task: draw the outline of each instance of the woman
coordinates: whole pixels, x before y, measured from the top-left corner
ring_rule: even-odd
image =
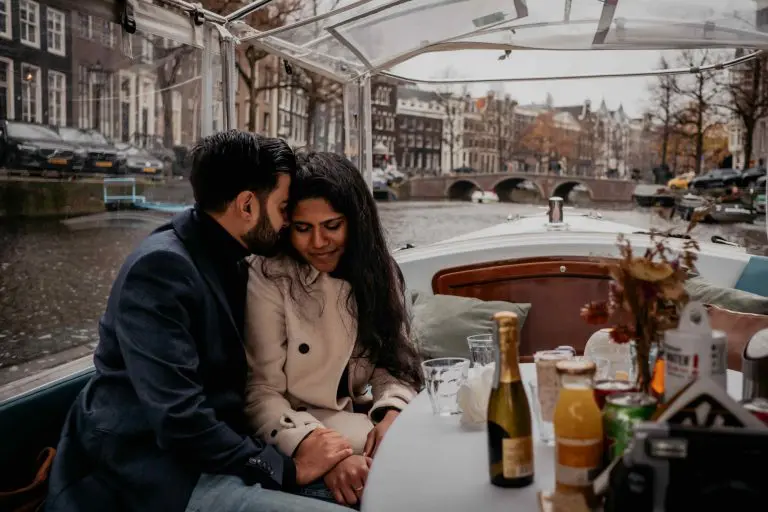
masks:
[[[336,430],[348,438],[357,458],[373,457],[390,424],[423,385],[418,353],[410,341],[401,274],[387,248],[374,199],[359,171],[346,158],[330,153],[312,153],[298,156],[299,170],[292,182],[287,214],[291,224],[281,258],[252,260],[248,285],[247,344],[251,374],[247,391],[247,414],[258,435],[277,446],[287,455],[292,455],[305,436],[318,427]],[[364,481],[350,489],[332,489],[338,500],[352,505],[360,495]],[[367,414],[354,411],[369,406]]]

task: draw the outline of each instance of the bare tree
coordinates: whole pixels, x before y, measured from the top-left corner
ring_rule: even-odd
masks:
[[[675,92],[680,95],[683,104],[676,117],[680,125],[689,133],[693,135],[695,143],[695,174],[700,174],[702,166],[704,150],[704,138],[707,130],[719,122],[721,112],[719,108],[721,92],[713,78],[717,72],[708,71],[698,73],[675,81]],[[683,50],[678,58],[681,65],[693,68],[700,68],[715,62],[717,55],[706,48],[705,50]]]
[[[279,80],[279,70],[269,66],[263,67],[264,75],[260,83],[258,69],[260,62],[270,55],[264,50],[246,42],[246,44],[238,46],[237,55],[235,63],[239,77],[249,96],[247,130],[253,132],[257,131],[257,118],[258,96],[263,91],[269,90],[280,87]],[[282,26],[293,17],[301,12],[304,6],[302,0],[278,0],[269,4],[266,8],[256,10],[244,20],[252,27],[260,31],[270,30]],[[226,4],[233,0],[217,0]]]
[[[768,117],[768,87],[766,87],[766,57],[760,56],[731,69],[730,72],[718,77],[718,82],[724,93],[720,106],[734,117],[742,126],[744,130],[744,169],[749,168],[753,150],[753,140],[756,127],[761,119]],[[737,50],[737,57],[741,55],[741,50]]]
[[[255,129],[255,111],[258,94],[268,90],[293,90],[302,91],[307,100],[306,111],[307,116],[304,137],[309,146],[313,146],[316,138],[314,127],[317,114],[321,106],[341,102],[343,94],[343,84],[320,74],[290,64],[283,69],[269,69],[270,80],[263,80],[261,84],[256,84],[256,65],[269,54],[252,46],[245,49],[246,68],[242,63],[238,63],[238,71],[250,94],[249,130]],[[256,21],[257,25],[250,21],[251,25],[262,30],[281,26],[294,16],[317,16],[321,10],[334,10],[341,0],[333,0],[329,6],[321,5],[320,0],[283,0],[271,8],[271,13]],[[324,34],[321,25],[316,24],[311,28],[314,38],[318,38]]]
[[[445,128],[442,135],[442,143],[448,146],[449,152],[449,166],[451,173],[456,167],[455,160],[455,154],[457,147],[461,145],[461,132],[459,124],[463,116],[467,93],[467,89],[465,85],[460,92],[456,93],[450,88],[443,88],[435,92],[443,111]]]
[[[656,82],[650,88],[651,99],[652,103],[648,112],[661,126],[661,165],[666,165],[668,157],[670,138],[673,132],[676,118],[677,81],[675,75],[659,75]],[[660,61],[660,69],[669,69],[669,63],[663,56]]]

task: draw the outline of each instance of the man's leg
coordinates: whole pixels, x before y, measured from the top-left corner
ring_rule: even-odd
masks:
[[[348,508],[316,499],[304,497],[278,491],[263,489],[260,485],[246,486],[239,477],[224,475],[202,474],[194,490],[185,512],[349,512]]]

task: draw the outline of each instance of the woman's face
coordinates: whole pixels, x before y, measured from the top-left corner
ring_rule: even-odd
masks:
[[[313,198],[299,201],[292,214],[290,231],[291,243],[301,256],[317,270],[323,272],[331,272],[335,270],[344,251],[347,237],[347,221],[345,216],[335,211],[327,200],[320,198]]]

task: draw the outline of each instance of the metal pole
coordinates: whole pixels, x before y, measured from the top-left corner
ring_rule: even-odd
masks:
[[[211,47],[215,37],[213,32],[214,28],[208,25],[203,25],[203,39],[205,44],[202,50],[201,65],[201,115],[200,138],[213,134],[213,81],[212,52]]]
[[[358,146],[359,164],[359,168],[370,190],[373,191],[372,171],[373,167],[372,147],[371,96],[370,75],[363,75],[358,82]]]
[[[272,2],[272,0],[256,0],[251,3],[240,8],[226,16],[226,21],[229,22],[242,19],[250,14],[255,11],[263,7]]]

